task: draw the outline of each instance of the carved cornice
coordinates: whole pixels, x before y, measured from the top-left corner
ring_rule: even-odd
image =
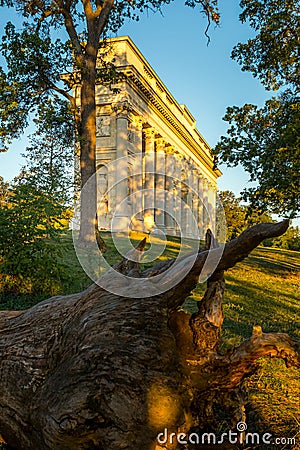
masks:
[[[196,163],[205,166],[205,170],[209,178],[213,179],[222,174],[218,169],[214,169],[212,159],[210,152],[210,147],[199,131],[195,128],[196,122],[194,118],[185,106],[179,104],[141,53],[131,40],[127,37],[109,39],[113,49],[116,44],[117,53],[118,57],[116,58],[118,71],[125,75],[119,85],[122,86],[121,93],[116,96],[111,95],[111,99],[122,96],[126,92],[126,88],[129,87],[128,92],[132,90],[137,94],[139,101],[135,104],[137,113],[140,114],[144,112],[151,115],[153,111],[160,120],[164,121],[166,125],[173,132],[175,139],[181,141],[180,148],[186,148],[186,153],[192,156]],[[121,47],[118,42],[122,42]]]

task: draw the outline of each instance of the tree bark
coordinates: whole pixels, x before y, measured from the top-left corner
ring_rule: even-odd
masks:
[[[84,63],[85,70],[81,70],[81,109],[79,133],[80,151],[81,192],[80,197],[80,229],[78,245],[85,246],[89,246],[96,240],[100,248],[105,248],[105,244],[100,234],[98,227],[97,204],[96,156],[96,105],[95,98],[96,76],[96,63],[99,44],[99,36],[89,40],[93,41],[86,46],[86,53],[84,58],[80,58]]]
[[[177,310],[197,284],[199,274],[208,256],[208,249],[200,250],[192,268],[182,281],[175,284],[182,266],[174,265],[174,287],[155,297],[131,298],[129,289],[127,298],[112,294],[97,285],[93,285],[82,293],[48,299],[23,312],[7,311],[0,312],[0,433],[12,448],[20,450],[70,449],[137,450],[172,449],[179,448],[177,441],[159,446],[156,436],[167,428],[169,433],[189,432],[213,426],[215,420],[213,407],[216,403],[231,410],[233,422],[244,419],[244,380],[258,368],[258,358],[265,355],[285,359],[287,366],[299,366],[300,360],[295,344],[288,335],[280,333],[264,333],[256,326],[251,339],[222,355],[219,351],[220,330],[223,322],[222,301],[225,286],[223,272],[244,258],[264,239],[282,234],[289,227],[286,221],[276,224],[260,224],[248,230],[224,247],[224,251],[215,271],[208,280],[207,290],[196,314],[191,315]],[[115,269],[132,277],[147,278],[159,272],[162,277],[173,264],[170,260],[144,272],[140,272],[139,264],[127,258],[116,265]],[[145,242],[141,242],[136,251],[140,254]],[[186,263],[188,256],[182,259],[182,265]],[[110,275],[113,284],[114,271]]]
[[[81,191],[80,214],[80,234],[79,238],[81,242],[92,242],[95,238],[96,214],[97,210],[96,185],[96,106],[95,102],[96,56],[98,47],[94,48],[95,55],[87,53],[93,50],[87,45],[85,58],[84,59],[85,69],[81,73],[81,125],[79,138],[80,144]]]
[[[70,4],[63,4],[62,11],[65,21],[65,26],[74,47],[75,62],[80,74],[81,91],[80,98],[80,115],[76,114],[76,104],[75,107],[75,115],[78,131],[78,138],[80,146],[80,160],[81,188],[85,186],[85,189],[81,189],[80,214],[80,227],[79,242],[84,246],[88,245],[96,239],[103,247],[104,243],[98,230],[97,209],[96,164],[96,101],[95,103],[96,90],[97,68],[96,70],[98,52],[100,43],[100,37],[103,32],[108,21],[109,16],[114,5],[114,0],[105,0],[102,2],[98,2],[95,9],[90,0],[83,0],[83,5],[87,34],[87,41],[83,52],[83,48],[76,30],[70,9]]]

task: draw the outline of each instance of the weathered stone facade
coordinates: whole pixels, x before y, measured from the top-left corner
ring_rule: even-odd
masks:
[[[148,231],[159,229],[168,234],[180,234],[191,237],[203,236],[203,230],[209,225],[213,227],[215,213],[218,170],[214,170],[209,146],[197,129],[195,120],[184,104],[180,106],[128,36],[109,40],[110,52],[115,59],[115,64],[126,76],[117,84],[118,94],[106,87],[98,84],[96,92],[97,115],[96,124],[97,131],[98,207],[99,226],[104,229],[123,230],[129,225],[133,229]]]

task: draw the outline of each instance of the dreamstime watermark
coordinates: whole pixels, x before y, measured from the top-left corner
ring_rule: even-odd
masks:
[[[296,445],[296,439],[289,437],[275,437],[270,433],[247,432],[247,424],[244,422],[238,422],[235,431],[230,430],[219,435],[212,432],[207,432],[200,434],[195,432],[189,433],[191,434],[181,433],[169,432],[167,428],[162,432],[157,435],[157,442],[159,445],[172,444],[177,443],[183,445],[191,444],[194,445],[221,445],[225,443],[233,444],[260,445]]]
[[[208,199],[210,193],[207,186],[201,193],[195,187],[193,170],[186,174],[184,181],[174,175],[174,162],[171,155],[166,154],[164,169],[146,169],[145,155],[141,153],[130,158],[125,157],[112,161],[99,169],[84,186],[74,208],[74,217],[72,223],[74,247],[79,261],[87,275],[96,283],[108,291],[118,295],[126,297],[130,291],[130,297],[141,298],[158,295],[169,290],[185,278],[195,263],[199,248],[199,240],[204,237],[207,228],[212,229],[220,244],[216,249],[212,243],[205,262],[200,272],[199,281],[203,282],[214,272],[222,256],[226,233],[226,221],[221,202],[219,202],[217,225],[213,200]],[[94,217],[107,220],[105,228],[110,230],[116,250],[124,257],[134,262],[152,263],[162,256],[166,248],[169,229],[165,222],[171,223],[179,239],[179,246],[175,260],[166,271],[147,278],[125,275],[113,268],[99,249],[96,237],[87,248],[80,244],[79,232],[83,218],[81,212],[81,199],[88,201],[89,195],[94,195],[97,188],[97,210],[92,212]],[[147,233],[150,246],[143,252],[142,259],[140,252],[135,251],[130,235],[142,225],[142,231]],[[152,181],[165,179],[162,187]],[[204,220],[199,220],[199,210]],[[130,166],[130,177],[128,170]]]

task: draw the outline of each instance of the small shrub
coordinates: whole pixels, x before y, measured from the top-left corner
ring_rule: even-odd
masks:
[[[9,189],[9,193],[0,210],[0,227],[1,231],[0,254],[0,285],[2,292],[26,294],[35,292],[51,294],[59,293],[63,281],[68,280],[72,275],[63,257],[64,246],[62,238],[62,228],[61,221],[64,217],[64,207],[48,195],[46,195],[28,181],[18,183]]]

